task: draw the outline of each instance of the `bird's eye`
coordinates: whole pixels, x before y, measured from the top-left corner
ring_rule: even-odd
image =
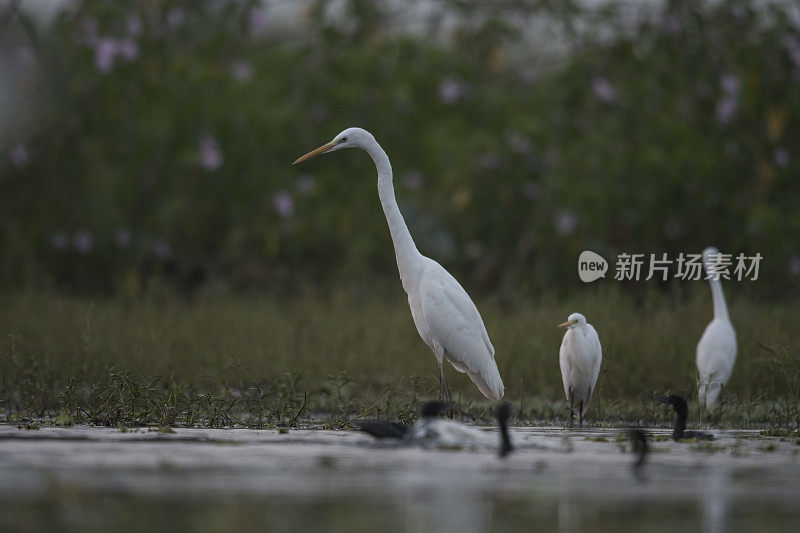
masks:
[[[347,137],[343,137],[340,139],[340,143],[348,142],[347,141]]]

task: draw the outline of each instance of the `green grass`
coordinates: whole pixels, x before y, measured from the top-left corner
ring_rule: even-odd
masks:
[[[34,421],[62,425],[87,422],[116,426],[223,426],[282,427],[312,424],[322,427],[349,427],[358,418],[377,415],[412,421],[420,401],[436,396],[435,359],[416,333],[402,290],[377,288],[373,291],[343,291],[326,299],[310,295],[275,300],[266,296],[181,298],[157,295],[134,301],[117,298],[93,298],[26,292],[4,294],[0,317],[6,335],[0,358],[0,416],[19,423]],[[489,299],[477,301],[497,351],[497,360],[506,385],[506,399],[518,406],[516,423],[564,423],[565,411],[557,351],[563,332],[555,327],[572,311],[581,311],[598,330],[604,350],[603,366],[588,418],[595,425],[668,424],[672,413],[655,398],[673,391],[692,399],[695,393],[694,347],[712,313],[706,286],[698,284],[687,293],[651,292],[634,296],[600,286],[568,299],[547,295],[535,300],[509,302]],[[800,404],[800,335],[792,324],[800,305],[731,298],[730,306],[739,341],[739,357],[722,406],[710,422],[730,426],[797,427]],[[449,380],[461,417],[481,423],[491,421],[490,407],[467,378],[449,368]]]

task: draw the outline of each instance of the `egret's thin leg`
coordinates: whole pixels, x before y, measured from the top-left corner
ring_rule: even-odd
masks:
[[[579,406],[579,427],[583,428],[582,427],[583,421],[584,401],[582,400],[581,400]]]
[[[442,402],[446,401],[445,392],[444,394],[445,386],[443,379],[443,369],[441,363],[438,367],[438,371],[437,376],[439,383],[439,398]]]
[[[453,419],[454,415],[452,398],[446,378],[443,363],[440,367],[440,383],[442,383],[443,392],[444,400],[450,405],[447,411],[447,415],[449,419]]]
[[[704,429],[703,428],[703,417],[704,403],[702,399],[698,398],[698,408],[700,423],[700,430]]]
[[[569,401],[570,405],[569,426],[569,427],[573,427],[574,425],[574,396],[570,390],[570,397]]]

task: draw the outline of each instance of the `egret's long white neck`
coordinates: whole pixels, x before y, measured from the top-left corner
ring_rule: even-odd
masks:
[[[728,312],[720,280],[711,278],[709,281],[711,289],[713,301],[713,310],[715,318],[723,318],[729,320]]]
[[[376,165],[378,176],[378,189],[380,201],[388,224],[395,251],[399,272],[404,289],[408,292],[407,281],[412,270],[414,261],[419,259],[421,255],[417,249],[396,201],[393,183],[393,175],[389,158],[378,142],[373,140],[364,148],[371,157]]]

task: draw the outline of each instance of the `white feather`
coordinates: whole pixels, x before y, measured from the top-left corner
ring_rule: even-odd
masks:
[[[562,341],[559,353],[559,360],[564,388],[567,401],[574,408],[579,409],[582,401],[584,409],[577,414],[582,417],[592,396],[597,380],[602,359],[602,349],[596,330],[587,322],[584,316],[574,312],[568,319],[569,325]]]
[[[722,289],[720,280],[711,278],[709,282],[711,287],[714,310],[714,317],[706,328],[697,345],[696,352],[696,361],[698,372],[698,395],[700,403],[707,408],[713,408],[716,404],[722,388],[729,380],[733,369],[737,353],[737,344],[735,331],[729,317]],[[704,265],[707,272],[714,273],[714,264],[712,260],[719,252],[714,248],[706,248],[703,252]]]
[[[378,191],[393,243],[402,285],[407,294],[413,319],[420,336],[433,351],[440,365],[447,359],[458,372],[465,372],[487,398],[498,401],[504,394],[504,387],[494,357],[494,349],[477,308],[461,285],[438,263],[422,255],[417,249],[398,207],[394,194],[392,169],[388,156],[370,133],[360,128],[348,128],[335,137],[332,141],[298,159],[296,163],[322,153],[351,147],[364,149],[372,158],[378,171]]]

